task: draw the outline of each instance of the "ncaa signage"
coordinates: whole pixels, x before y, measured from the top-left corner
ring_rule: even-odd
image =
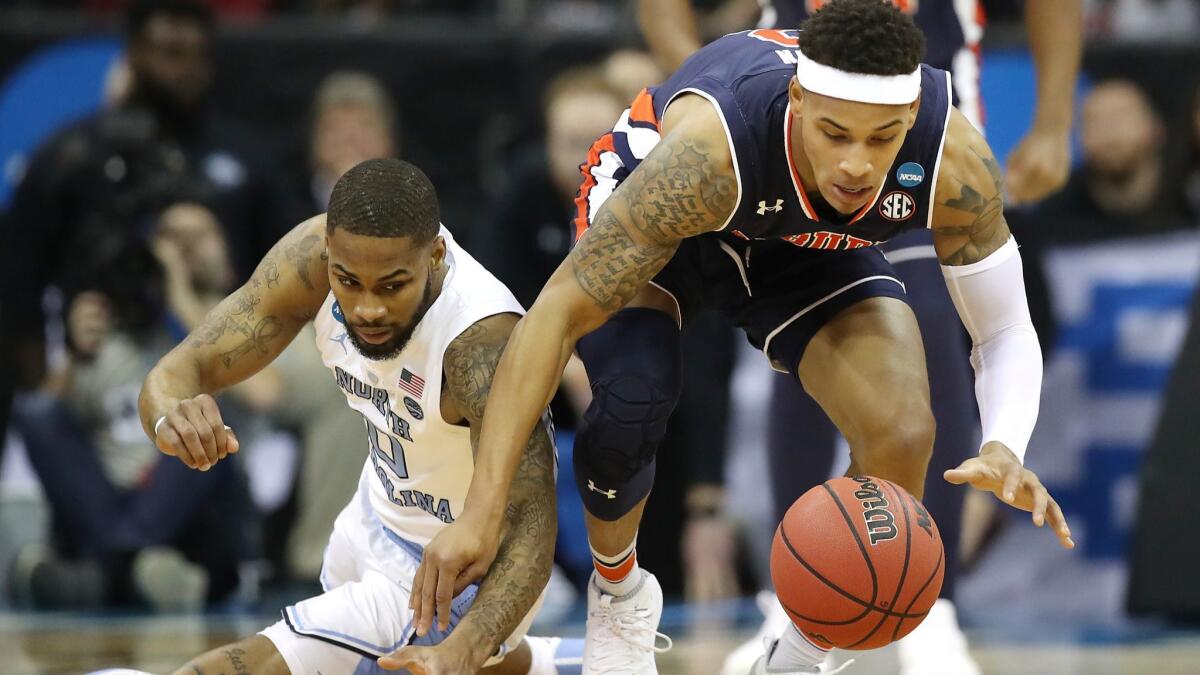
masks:
[[[899,221],[906,220],[913,216],[916,210],[915,202],[911,196],[904,192],[899,191],[895,191],[886,195],[880,202],[879,211],[884,218],[894,221]]]

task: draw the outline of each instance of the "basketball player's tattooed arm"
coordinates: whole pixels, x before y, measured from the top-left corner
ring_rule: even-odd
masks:
[[[1041,379],[1041,353],[1029,316],[1018,264],[1010,258],[964,273],[953,269],[983,261],[1006,245],[1012,236],[1003,216],[1003,181],[999,166],[985,140],[958,111],[954,109],[944,148],[933,213],[933,241],[939,259],[947,269],[946,276],[957,308],[974,341],[972,365],[976,368],[985,436],[989,433],[988,420],[994,426],[978,457],[972,457],[943,475],[948,481],[988,491],[1010,505],[1031,512],[1034,525],[1049,523],[1065,548],[1074,546],[1064,514],[1036,474],[1025,467],[1012,449],[1022,446],[1020,428],[1027,442],[1036,415]],[[1011,446],[994,439],[1006,437]]]
[[[674,254],[681,240],[722,228],[737,204],[739,189],[721,119],[710,103],[698,96],[686,95],[671,105],[663,121],[663,139],[600,207],[592,223],[548,282],[531,309],[514,330],[497,371],[481,432],[475,479],[468,493],[465,511],[483,527],[495,527],[504,508],[523,440],[527,439],[558,386],[561,375],[578,339],[603,324],[611,314],[629,303]]]
[[[163,357],[147,377],[138,404],[144,430],[164,453],[174,455],[190,467],[205,469],[237,448],[236,437],[226,429],[211,394],[249,378],[277,357],[319,308],[329,290],[324,255],[324,217],[317,217],[297,226],[268,252],[248,281],[211,310],[186,339]],[[165,416],[156,433],[154,425]]]
[[[467,531],[452,524],[429,543],[414,581],[410,605],[414,610],[418,634],[426,634],[437,616],[442,631],[449,619],[451,599],[466,585],[483,577],[474,603],[441,649],[467,659],[462,672],[474,672],[515,629],[536,601],[549,578],[553,558],[556,527],[553,442],[548,418],[537,425],[521,453],[500,528],[483,532]],[[445,391],[458,415],[470,426],[473,450],[478,448],[479,430],[494,374],[501,354],[518,317],[512,313],[489,317],[471,326],[448,345],[443,362]],[[474,560],[466,569],[460,568],[459,546],[480,546],[479,538],[499,540],[495,560],[469,552],[464,558]],[[397,657],[411,658],[412,649]]]
[[[1011,236],[1003,214],[1003,178],[999,165],[987,143],[956,108],[951,115],[938,181],[936,187],[932,230],[936,252],[943,265],[965,265],[980,261],[999,249]]]

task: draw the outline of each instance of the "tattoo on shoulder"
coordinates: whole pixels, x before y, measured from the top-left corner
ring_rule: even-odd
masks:
[[[443,364],[447,389],[461,413],[474,423],[482,419],[487,398],[498,363],[508,339],[508,333],[501,333],[489,326],[485,320],[474,324],[453,340],[446,350]]]
[[[952,254],[943,258],[942,263],[950,265],[965,265],[984,259],[1002,245],[1007,238],[1002,236],[1008,228],[1003,216],[1003,178],[998,162],[988,153],[982,153],[973,146],[971,151],[990,177],[991,184],[982,188],[983,192],[960,178],[955,178],[960,185],[957,197],[945,200],[941,205],[970,215],[970,221],[960,225],[937,227],[937,233],[944,236],[961,236],[966,238],[961,247]]]
[[[309,266],[311,262],[311,251],[320,241],[321,237],[315,233],[306,236],[299,241],[290,243],[282,248],[282,255],[294,268],[297,274],[308,289],[316,289],[309,275]],[[322,260],[326,259],[324,251],[320,254]]]

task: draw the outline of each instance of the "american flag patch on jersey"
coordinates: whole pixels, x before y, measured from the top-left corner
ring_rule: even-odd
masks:
[[[422,395],[425,380],[404,367],[397,385],[415,397],[420,398]]]

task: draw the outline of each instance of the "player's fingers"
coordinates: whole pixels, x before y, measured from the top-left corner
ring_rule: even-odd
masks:
[[[1058,503],[1051,497],[1049,501],[1049,506],[1047,512],[1047,517],[1056,534],[1064,546],[1069,549],[1074,548],[1075,544],[1071,536],[1070,529],[1066,519]]]
[[[436,561],[426,566],[425,577],[418,606],[417,635],[423,637],[428,633],[432,625],[435,611],[435,600],[434,596],[437,588],[438,572]]]
[[[199,466],[202,471],[208,470],[217,460],[217,453],[216,440],[211,426],[196,402],[192,401],[185,401],[180,405],[180,409],[196,432],[201,447],[201,451],[206,461]]]
[[[177,408],[168,414],[164,427],[170,426],[179,437],[183,454],[187,454],[188,460],[184,462],[191,468],[198,469],[204,466],[207,460],[199,435],[190,421]]]
[[[451,617],[451,608],[454,595],[453,591],[458,572],[449,566],[440,570],[435,596],[438,630],[445,631],[449,628]]]
[[[1037,485],[1033,490],[1033,498],[1032,521],[1037,527],[1041,527],[1045,524],[1046,511],[1048,507],[1050,499],[1049,494],[1043,486]]]
[[[191,458],[178,434],[165,420],[164,422],[158,425],[158,430],[155,437],[155,443],[159,450],[165,454],[176,457],[187,466],[194,468]]]
[[[415,612],[419,605],[419,600],[423,584],[425,568],[427,564],[426,560],[422,559],[417,568],[414,578],[409,600],[409,609]]]
[[[1004,477],[1003,487],[1001,493],[1002,499],[1012,505],[1016,505],[1017,490],[1020,486],[1022,476],[1023,468],[1020,464],[1014,463],[1007,471]]]
[[[196,398],[199,410],[213,434],[217,460],[223,459],[228,455],[229,436],[229,428],[224,423],[215,401],[211,396],[203,395]]]
[[[454,596],[456,597],[464,591],[469,586],[483,577],[488,568],[477,562],[469,566],[458,574],[454,584]]]

